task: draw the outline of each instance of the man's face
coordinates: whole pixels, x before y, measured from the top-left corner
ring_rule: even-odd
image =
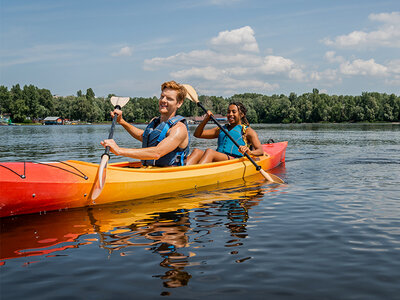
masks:
[[[172,114],[176,112],[176,110],[183,104],[177,102],[177,96],[178,92],[175,90],[169,88],[165,88],[162,92],[159,101],[159,112],[162,114]]]

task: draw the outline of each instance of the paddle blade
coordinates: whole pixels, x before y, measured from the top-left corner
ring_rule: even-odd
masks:
[[[121,108],[126,105],[126,104],[129,100],[131,98],[127,97],[120,97],[112,96],[110,99],[111,102],[114,107],[118,106],[117,105],[121,107]]]
[[[197,93],[193,87],[188,84],[183,84],[187,92],[186,98],[187,98],[192,101],[196,103],[198,103],[199,102]]]
[[[285,183],[282,179],[277,176],[273,174],[271,174],[267,172],[262,169],[260,169],[260,172],[264,177],[267,181],[275,183],[283,184]]]
[[[106,176],[107,166],[109,159],[109,155],[103,155],[101,160],[96,178],[97,180],[94,185],[91,197],[92,200],[95,200],[100,195],[105,184]]]

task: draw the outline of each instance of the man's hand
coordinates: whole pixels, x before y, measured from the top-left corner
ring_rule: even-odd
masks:
[[[107,139],[103,141],[101,141],[101,145],[102,145],[106,148],[107,146],[110,147],[110,151],[116,155],[119,155],[120,149],[120,148],[115,142],[113,139]]]
[[[120,124],[123,120],[122,115],[122,111],[118,109],[116,109],[110,113],[112,118],[114,118],[115,114],[119,117],[117,117],[117,122]]]

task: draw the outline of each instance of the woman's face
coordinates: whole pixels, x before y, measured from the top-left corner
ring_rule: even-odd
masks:
[[[227,113],[227,119],[229,124],[232,125],[236,125],[241,124],[241,119],[243,116],[243,115],[239,110],[237,106],[233,104],[229,105]]]

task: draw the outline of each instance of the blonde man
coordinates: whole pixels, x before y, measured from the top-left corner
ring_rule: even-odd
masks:
[[[159,99],[159,108],[160,116],[153,118],[145,130],[140,129],[126,122],[123,118],[121,110],[114,110],[111,114],[112,118],[117,113],[117,122],[123,126],[132,137],[142,142],[142,148],[125,148],[119,147],[113,139],[108,139],[101,142],[104,147],[109,146],[112,153],[116,155],[124,156],[142,160],[143,165],[148,166],[160,166],[158,167],[184,165],[187,156],[189,152],[189,133],[186,119],[176,114],[177,111],[182,105],[186,96],[186,89],[181,85],[172,80],[161,84],[161,95]]]

